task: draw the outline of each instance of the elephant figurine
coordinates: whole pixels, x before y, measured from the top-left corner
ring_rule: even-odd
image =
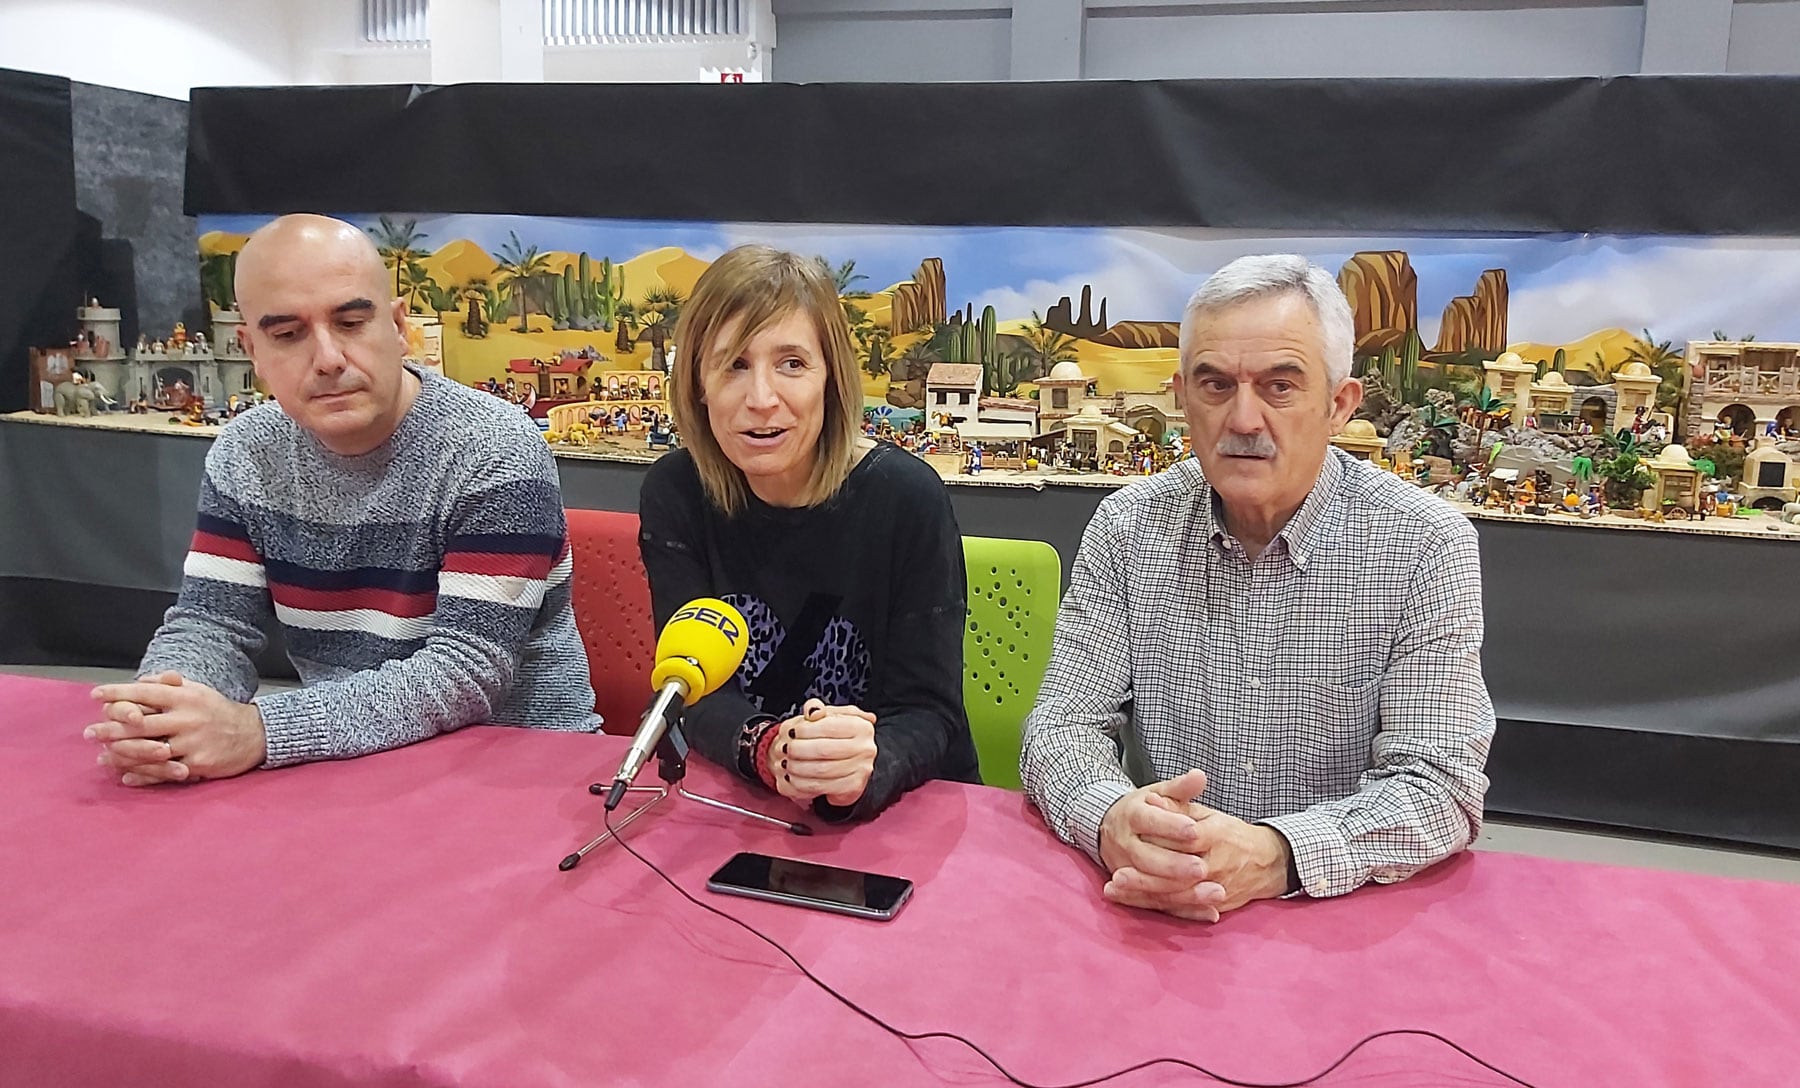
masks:
[[[95,404],[100,398],[100,389],[78,374],[68,380],[58,383],[54,389],[54,401],[55,413],[60,416],[76,415],[92,417],[95,413]]]

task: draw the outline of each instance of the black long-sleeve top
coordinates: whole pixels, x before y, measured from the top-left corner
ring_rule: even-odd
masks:
[[[960,536],[944,484],[932,468],[889,443],[867,451],[832,499],[811,508],[775,508],[750,495],[746,509],[730,518],[708,500],[689,452],[666,454],[647,473],[640,496],[641,550],[659,630],[682,604],[701,596],[724,598],[743,613],[751,634],[745,660],[733,680],[688,708],[682,726],[694,750],[752,781],[761,782],[738,748],[748,723],[766,714],[785,720],[815,696],[829,705],[855,705],[876,715],[877,758],[862,798],[846,809],[817,798],[814,811],[824,819],[870,818],[910,789],[934,777],[979,783],[977,758],[962,703],[962,647],[967,587]]]

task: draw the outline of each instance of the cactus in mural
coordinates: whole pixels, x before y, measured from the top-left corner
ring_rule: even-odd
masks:
[[[981,360],[984,365],[998,362],[997,343],[997,313],[992,305],[984,308],[981,320],[980,337]]]
[[[1409,330],[1403,345],[1400,357],[1400,388],[1404,400],[1410,403],[1421,395],[1418,385],[1418,366],[1423,353],[1422,341],[1416,330]]]
[[[610,258],[601,258],[593,284],[584,291],[584,297],[590,298],[592,307],[590,314],[599,329],[611,331],[619,318],[621,304],[624,300],[623,271],[612,264]]]
[[[1552,362],[1552,369],[1557,373],[1562,374],[1566,373],[1566,369],[1567,354],[1564,348],[1559,347],[1555,351]]]
[[[591,263],[589,255],[584,251],[579,254],[577,265],[577,274],[572,289],[572,298],[576,314],[590,322],[598,316],[598,305],[591,277]]]
[[[565,275],[552,276],[551,281],[551,291],[548,308],[552,322],[552,329],[563,330],[568,328],[569,311],[568,282],[565,268]]]
[[[1011,353],[997,355],[988,363],[984,363],[984,394],[1004,397],[1013,396],[1030,361],[1027,357]]]

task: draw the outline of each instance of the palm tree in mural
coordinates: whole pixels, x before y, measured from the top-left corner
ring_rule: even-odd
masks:
[[[401,274],[398,281],[397,295],[406,300],[410,313],[424,313],[425,304],[437,298],[441,292],[439,286],[422,263],[416,260],[409,260],[400,266]]]
[[[514,296],[515,310],[519,319],[518,333],[530,333],[526,292],[529,282],[535,277],[547,274],[549,270],[548,257],[535,246],[525,247],[515,232],[509,231],[509,241],[500,247],[500,259],[497,270],[500,274],[497,287],[502,290],[510,290]]]
[[[855,260],[851,258],[834,267],[825,256],[820,255],[813,258],[826,277],[831,280],[844,308],[846,319],[853,327],[858,324],[858,319],[867,320],[861,309],[853,305],[853,301],[870,298],[868,293],[855,287],[858,282],[868,280],[869,276],[855,272]]]
[[[615,350],[622,357],[631,351],[635,340],[633,325],[638,321],[638,313],[634,304],[622,298],[615,298],[614,303],[613,317],[616,327]]]
[[[666,343],[673,337],[685,296],[677,289],[663,284],[646,288],[637,312],[637,321],[641,329],[638,339],[649,339],[652,346],[651,365],[653,369],[667,371],[667,362],[665,352]]]
[[[488,320],[483,314],[483,308],[487,301],[490,286],[486,277],[473,277],[461,287],[461,295],[467,306],[463,327],[465,336],[472,339],[486,338],[488,330]]]
[[[662,315],[661,319],[671,332],[677,323],[681,307],[686,301],[685,296],[676,288],[665,286],[652,286],[645,289],[638,311],[640,322],[647,321],[651,313],[658,313]]]
[[[869,279],[867,275],[855,273],[855,259],[847,260],[834,267],[824,256],[820,255],[814,258],[824,272],[833,282],[836,293],[842,298],[868,298],[868,292],[855,289],[855,283]]]
[[[402,270],[407,263],[427,255],[419,246],[427,240],[427,236],[417,230],[417,219],[409,219],[398,225],[384,215],[379,218],[377,226],[368,229],[383,260],[393,265],[395,273],[395,296],[403,295]]]
[[[1055,329],[1046,326],[1038,312],[1033,310],[1019,337],[1026,344],[1026,354],[1031,363],[1028,380],[1045,375],[1058,363],[1066,361],[1078,361],[1075,338]]]
[[[673,324],[667,319],[663,310],[649,310],[641,319],[642,330],[639,335],[639,339],[648,339],[652,345],[651,368],[660,371],[667,371],[667,359],[665,353],[666,344],[672,337]]]

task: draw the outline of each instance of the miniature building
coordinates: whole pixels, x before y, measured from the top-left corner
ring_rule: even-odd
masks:
[[[216,402],[209,396],[209,404],[220,405],[233,392],[245,397],[255,390],[254,370],[244,339],[242,315],[236,310],[217,311],[213,317],[213,339],[211,347],[216,367],[218,381],[222,392]]]
[[[121,310],[91,305],[78,308],[77,315],[82,327],[74,354],[77,367],[85,373],[114,400],[123,399],[128,358],[121,342]]]
[[[1643,462],[1645,468],[1654,474],[1655,482],[1643,492],[1640,505],[1643,509],[1652,511],[1661,510],[1666,503],[1681,506],[1692,512],[1698,505],[1700,473],[1695,467],[1686,448],[1678,442],[1671,442],[1653,459]]]
[[[1541,430],[1551,431],[1566,429],[1568,420],[1573,417],[1572,404],[1575,389],[1570,386],[1562,373],[1552,370],[1544,375],[1542,379],[1531,383],[1529,387],[1530,413],[1538,418]]]
[[[977,417],[979,410],[978,402],[982,389],[985,372],[980,364],[939,362],[931,365],[926,378],[926,410],[933,420],[942,414],[954,421],[967,421]]]
[[[1035,381],[1038,388],[1041,424],[1047,432],[1056,424],[1080,411],[1091,380],[1082,372],[1078,362],[1064,361],[1056,364],[1046,376]]]
[[[1098,464],[1107,457],[1124,456],[1131,442],[1141,437],[1139,432],[1100,412],[1096,405],[1088,402],[1077,413],[1044,430],[1043,436],[1055,443],[1064,445]]]
[[[979,422],[993,424],[1022,424],[1028,429],[1027,437],[1035,436],[1039,413],[1038,402],[1024,398],[983,397],[977,401],[977,418]]]
[[[1800,430],[1800,344],[1750,341],[1697,341],[1688,343],[1686,361],[1692,384],[1688,401],[1688,433],[1699,433],[1711,419],[1727,423],[1738,436],[1746,438],[1766,430],[1771,422],[1784,435],[1791,429]]]
[[[1181,425],[1185,419],[1175,402],[1172,377],[1165,380],[1157,390],[1127,390],[1116,392],[1112,397],[1108,414],[1154,441],[1161,441],[1171,426]]]
[[[1640,406],[1644,409],[1647,419],[1655,410],[1656,391],[1662,380],[1642,362],[1633,361],[1620,368],[1615,374],[1613,383],[1618,394],[1613,426],[1615,430],[1630,427]]]
[[[1796,464],[1790,456],[1780,450],[1775,440],[1766,437],[1757,439],[1752,449],[1746,456],[1742,472],[1743,505],[1771,508],[1796,500],[1800,493],[1800,472],[1796,472]]]
[[[235,310],[221,310],[214,313],[212,322],[213,334],[212,349],[217,360],[248,360],[249,356],[246,350],[244,338],[244,323],[241,314]]]
[[[566,353],[553,361],[519,358],[509,360],[507,370],[510,375],[530,375],[537,386],[539,396],[548,399],[559,399],[579,396],[587,391],[587,371],[598,360],[573,353]],[[642,371],[617,371],[594,378],[595,388],[601,388],[603,381],[613,398],[661,400],[664,377],[659,370]]]
[[[1507,351],[1501,354],[1497,359],[1484,363],[1484,385],[1495,396],[1506,400],[1512,405],[1512,416],[1515,421],[1522,421],[1526,415],[1532,412],[1532,380],[1536,374],[1535,364],[1525,362],[1516,352]]]
[[[1342,431],[1329,439],[1332,445],[1344,450],[1352,456],[1367,461],[1384,450],[1386,441],[1377,434],[1374,424],[1367,419],[1352,419]]]
[[[202,334],[181,342],[175,339],[150,343],[141,340],[126,369],[120,399],[128,401],[143,397],[157,411],[177,411],[186,408],[190,398],[201,397],[209,408],[217,408],[225,404],[232,393],[245,398],[254,391],[254,371],[248,355],[239,354],[218,359]]]

